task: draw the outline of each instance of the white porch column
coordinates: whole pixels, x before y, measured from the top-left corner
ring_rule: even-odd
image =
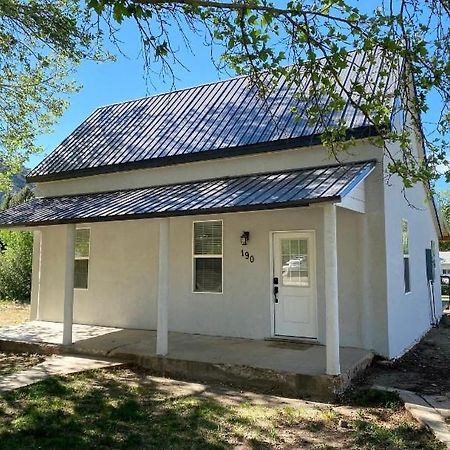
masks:
[[[42,230],[34,230],[33,233],[32,279],[31,296],[31,309],[30,316],[31,320],[40,320],[40,293],[41,289],[42,257]]]
[[[324,238],[325,284],[326,312],[326,373],[329,375],[340,375],[339,337],[339,314],[338,291],[337,252],[336,221],[336,205],[327,203],[324,207]]]
[[[63,345],[71,345],[73,341],[72,335],[73,321],[73,310],[74,288],[74,274],[75,252],[75,232],[76,228],[74,224],[68,224],[64,226],[65,228],[65,264],[64,299]]]
[[[361,237],[361,252],[360,257],[363,283],[362,284],[361,313],[361,333],[363,348],[368,349],[373,349],[372,338],[372,329],[374,321],[373,318],[371,296],[373,275],[371,269],[373,262],[373,251],[371,251],[371,243],[374,239],[370,239],[370,232],[369,221],[366,213],[361,216],[361,226],[362,230]]]
[[[161,219],[159,229],[159,261],[158,284],[157,315],[157,343],[156,354],[162,356],[167,355],[168,351],[168,304],[169,282],[169,219]]]

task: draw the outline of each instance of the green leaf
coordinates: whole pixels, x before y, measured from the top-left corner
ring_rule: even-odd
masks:
[[[120,24],[122,23],[123,19],[129,15],[129,13],[128,9],[123,2],[115,2],[113,8],[113,14],[114,20],[115,20]]]

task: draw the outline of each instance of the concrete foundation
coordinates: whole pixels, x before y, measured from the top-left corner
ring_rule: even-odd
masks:
[[[58,343],[62,341],[62,324],[47,322],[32,322],[27,324],[0,329],[0,350],[27,351],[51,353],[71,353],[109,357],[122,361],[133,363],[149,369],[157,375],[192,380],[225,383],[247,389],[273,393],[288,396],[324,400],[328,400],[344,391],[354,377],[370,364],[373,356],[370,352],[355,348],[341,347],[340,352],[341,374],[336,376],[326,375],[326,354],[324,346],[292,342],[283,342],[216,337],[178,333],[169,333],[169,351],[166,357],[156,356],[156,331],[120,329],[74,325],[74,343],[68,347]]]

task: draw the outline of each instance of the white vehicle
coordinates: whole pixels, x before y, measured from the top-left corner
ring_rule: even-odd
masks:
[[[299,271],[303,268],[302,265],[306,258],[304,256],[300,256],[286,262],[282,267],[283,272],[285,273],[289,273]]]

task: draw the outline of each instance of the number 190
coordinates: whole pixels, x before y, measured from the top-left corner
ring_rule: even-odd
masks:
[[[249,254],[249,252],[247,251],[244,252],[243,248],[241,251],[241,256],[246,259],[249,260],[250,263],[253,263],[254,261],[254,256]]]

